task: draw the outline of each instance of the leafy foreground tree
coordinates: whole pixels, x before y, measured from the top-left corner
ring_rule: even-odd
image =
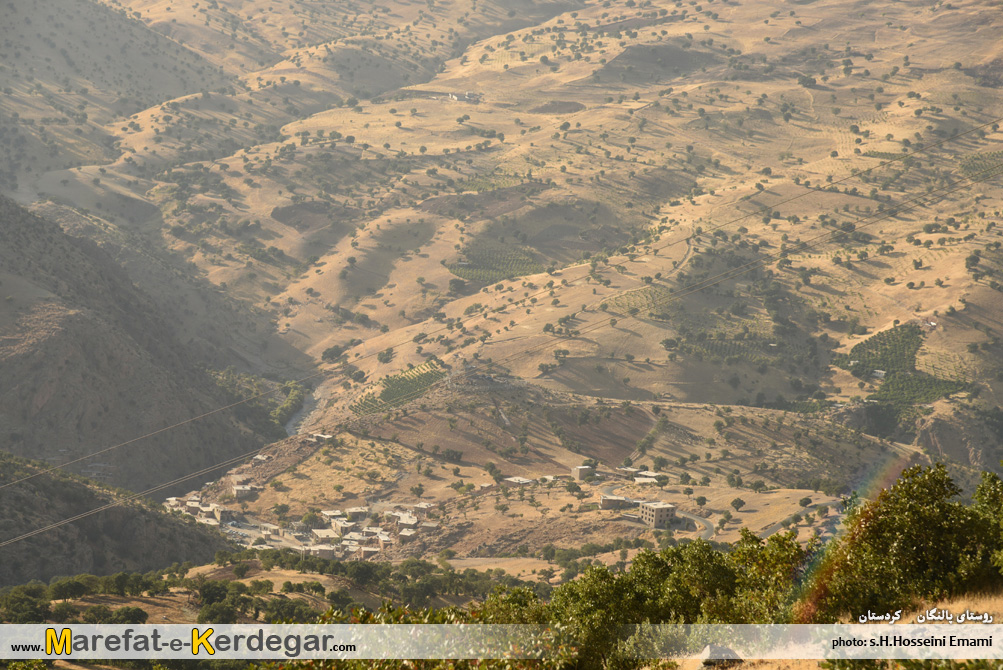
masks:
[[[503,584],[474,608],[415,608],[386,604],[377,611],[332,609],[318,619],[323,623],[545,624],[552,631],[540,641],[546,645],[545,660],[465,661],[432,660],[406,661],[284,661],[280,667],[437,670],[502,669],[630,670],[658,665],[646,659],[647,640],[634,632],[636,625],[670,623],[771,623],[836,621],[869,610],[903,609],[921,599],[947,597],[1000,586],[1003,563],[1003,483],[997,475],[985,472],[971,504],[957,500],[960,491],[941,464],[930,468],[913,467],[904,471],[897,482],[868,503],[845,500],[847,533],[824,548],[815,539],[802,547],[793,531],[762,539],[743,528],[740,540],[723,551],[702,540],[637,554],[629,571],[616,573],[603,566],[589,566],[581,576],[554,589],[549,599],[527,586]],[[0,593],[0,615],[9,621],[28,620],[49,615],[47,587],[32,583]],[[243,594],[194,580],[192,586],[204,607],[213,603],[242,603]],[[365,563],[323,564],[327,569],[345,569],[356,583],[388,567]],[[832,662],[833,670],[893,668],[892,664]],[[916,670],[921,667],[980,670],[985,665],[944,664],[921,666],[904,661],[894,665]],[[269,613],[267,621],[307,619],[285,609]],[[426,569],[416,561],[404,571],[419,573]],[[276,554],[280,560],[303,560]]]
[[[308,661],[293,663],[298,667],[321,668],[412,668],[422,670],[486,668],[578,668],[586,670],[637,668],[652,662],[639,660],[630,627],[637,624],[670,622],[693,623],[702,622],[789,621],[796,596],[796,575],[815,550],[815,546],[801,547],[793,532],[777,535],[763,541],[746,530],[732,552],[721,552],[701,540],[657,552],[645,551],[637,556],[629,573],[615,573],[603,566],[590,566],[580,577],[557,588],[548,603],[526,587],[495,591],[478,609],[410,609],[387,604],[376,613],[357,609],[347,613],[331,610],[320,619],[326,623],[401,623],[546,624],[554,633],[545,639],[547,651],[545,660],[466,661]]]
[[[815,540],[802,547],[793,531],[762,540],[743,528],[741,539],[723,552],[703,540],[637,555],[629,572],[615,573],[602,566],[591,566],[578,578],[555,589],[548,603],[526,588],[494,593],[479,610],[388,610],[378,615],[346,615],[361,623],[397,620],[484,623],[551,623],[565,634],[562,660],[485,662],[422,661],[406,667],[427,668],[559,667],[580,670],[625,670],[646,666],[641,640],[631,635],[631,625],[669,623],[770,623],[835,621],[863,611],[905,608],[920,599],[950,596],[1000,585],[1003,562],[1003,483],[995,474],[985,473],[971,505],[956,500],[960,491],[941,464],[930,468],[913,467],[904,471],[898,481],[873,501],[862,504],[847,499],[846,534],[823,549]],[[337,667],[405,667],[389,661],[382,665],[367,663]],[[891,668],[894,664],[864,663],[859,668]],[[979,665],[939,664],[936,668],[975,668]],[[900,665],[916,670],[921,666],[904,662]],[[834,670],[850,670],[841,663],[833,665]]]
[[[961,492],[951,479],[942,463],[930,468],[915,467],[905,470],[893,486],[881,492],[874,501],[861,505],[852,505],[847,514],[845,535],[825,556],[815,570],[804,597],[795,610],[795,620],[802,622],[826,622],[872,610],[886,611],[904,608],[922,598],[941,598],[1000,585],[1000,570],[1003,566],[1003,483],[997,475],[984,471],[971,506],[954,500]]]

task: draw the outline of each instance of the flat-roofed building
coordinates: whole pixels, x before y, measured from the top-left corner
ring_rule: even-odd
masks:
[[[239,485],[233,485],[232,490],[235,499],[240,500],[246,499],[252,497],[254,493],[254,489],[250,485],[243,484]]]
[[[595,471],[593,467],[583,465],[572,468],[572,475],[575,480],[581,481],[594,474]]]
[[[325,543],[329,543],[335,541],[339,538],[339,534],[335,530],[331,529],[320,528],[318,529],[312,529],[311,533],[316,540]]]
[[[505,480],[502,480],[511,486],[526,486],[531,484],[535,481],[533,480],[522,477],[514,476],[503,479]]]
[[[340,535],[344,535],[356,529],[357,525],[356,523],[342,519],[335,519],[332,523],[332,529],[339,533]]]
[[[375,536],[368,536],[358,532],[352,532],[343,536],[345,541],[346,540],[354,542],[361,546],[367,545],[373,542]]]
[[[338,548],[331,544],[318,544],[309,547],[305,550],[312,556],[328,559],[334,558]]]
[[[653,502],[644,502],[639,505],[639,511],[642,522],[653,528],[662,528],[667,527],[671,520],[675,515],[676,507],[669,503],[658,501]]]
[[[433,509],[436,506],[432,503],[428,502],[419,502],[412,506],[411,509],[413,515],[422,517],[427,515],[429,511]]]
[[[600,509],[619,509],[631,506],[632,501],[628,498],[620,496],[601,494],[600,499]]]
[[[370,507],[352,507],[345,510],[347,518],[354,521],[359,520],[367,516],[369,512]]]

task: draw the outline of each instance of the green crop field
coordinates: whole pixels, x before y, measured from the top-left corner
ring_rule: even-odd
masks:
[[[1003,168],[1003,151],[988,152],[973,154],[966,156],[960,160],[961,169],[963,174],[967,177],[975,178],[980,180],[989,178],[999,171],[993,168]]]
[[[378,394],[373,391],[366,393],[355,403],[349,408],[357,414],[364,415],[387,410],[413,400],[427,392],[432,385],[446,376],[446,372],[434,361],[430,361],[400,373],[383,378],[380,382],[384,389]]]
[[[848,370],[858,377],[870,377],[874,370],[883,370],[886,374],[878,391],[869,396],[870,399],[902,406],[918,403],[928,403],[965,389],[967,385],[967,378],[957,361],[946,358],[925,357],[921,370],[917,368],[917,356],[923,344],[923,332],[917,324],[906,324],[878,333],[853,347],[849,354],[837,354],[833,359],[833,364]]]
[[[874,158],[884,160],[892,160],[901,158],[902,154],[898,153],[879,151],[867,151],[862,154],[865,157]]]
[[[888,373],[897,372],[911,372],[915,370],[917,353],[922,345],[923,337],[920,327],[914,324],[906,324],[878,333],[854,346],[848,354],[838,354],[833,357],[833,364],[848,370],[857,376],[865,376],[876,370],[883,370]]]
[[[503,243],[490,239],[477,240],[462,251],[467,260],[446,266],[452,273],[464,279],[477,282],[490,283],[545,271],[545,267],[540,263],[526,250],[518,246]]]
[[[469,180],[462,184],[463,190],[481,192],[491,191],[522,184],[525,180],[517,176],[502,174],[494,174],[483,177]]]
[[[928,403],[962,390],[967,386],[963,383],[955,381],[938,379],[921,372],[910,373],[904,372],[899,372],[886,378],[877,392],[869,396],[870,399],[901,404]]]
[[[941,352],[929,352],[921,350],[916,361],[916,369],[937,378],[960,382],[966,382],[972,379],[975,374],[970,364],[963,356]]]
[[[649,310],[656,307],[662,307],[667,303],[671,293],[667,288],[656,286],[647,286],[618,295],[603,302],[609,311],[621,313],[628,313],[630,309],[635,308],[639,310]]]

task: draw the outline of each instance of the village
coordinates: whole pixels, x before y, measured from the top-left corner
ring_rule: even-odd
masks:
[[[198,523],[217,528],[237,544],[260,549],[277,548],[293,549],[312,556],[348,560],[368,560],[377,558],[395,546],[408,544],[419,537],[438,533],[442,529],[445,503],[421,502],[407,504],[373,500],[369,505],[319,511],[313,524],[295,521],[279,525],[259,520],[241,510],[204,499],[200,493],[193,492],[186,496],[168,498],[164,504],[167,510],[191,516]],[[500,479],[497,483],[481,484],[472,495],[477,496],[499,489],[514,490],[563,481],[570,489],[581,490],[581,484],[594,485],[599,499],[583,500],[590,495],[582,492],[583,504],[588,508],[604,510],[623,510],[618,520],[655,529],[668,529],[677,517],[677,506],[664,501],[651,499],[643,500],[613,494],[616,485],[633,484],[648,486],[664,483],[665,474],[626,467],[600,472],[591,464],[572,467],[569,474],[548,475],[535,479],[514,476]],[[249,483],[250,476],[236,471],[228,475],[233,499],[240,500],[253,496],[264,487]]]

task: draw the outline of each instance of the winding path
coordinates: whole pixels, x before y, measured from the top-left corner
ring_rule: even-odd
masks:
[[[703,530],[700,534],[701,539],[708,540],[712,539],[715,532],[713,524],[706,519],[686,512],[679,511],[677,507],[676,515],[682,518],[692,521],[698,528],[703,525]],[[620,483],[611,483],[600,489],[601,493],[607,495],[616,495],[612,492],[625,485]]]

